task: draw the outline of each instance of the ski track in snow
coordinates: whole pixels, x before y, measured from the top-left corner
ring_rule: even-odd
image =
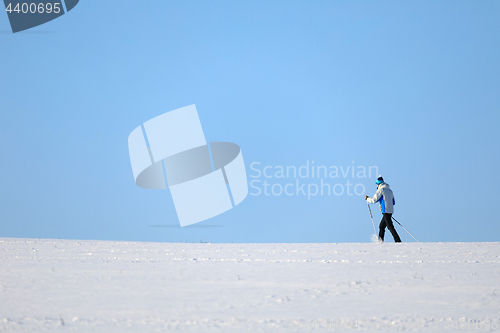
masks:
[[[168,330],[192,332],[257,332],[366,331],[500,332],[500,243],[441,243],[281,244],[216,244],[92,241],[0,238],[0,331],[43,332],[48,331],[89,332],[159,332]]]

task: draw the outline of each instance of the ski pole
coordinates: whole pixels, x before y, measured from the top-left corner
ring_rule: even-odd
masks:
[[[374,223],[372,214],[371,209],[369,203],[367,203],[368,205],[369,210],[371,218],[372,223],[374,230],[374,234],[377,235],[376,230]]]
[[[393,217],[391,218],[397,223],[411,236],[418,242],[421,242],[413,236],[406,228]]]

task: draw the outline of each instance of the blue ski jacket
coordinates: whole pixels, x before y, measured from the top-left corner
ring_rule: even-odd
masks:
[[[394,209],[395,201],[393,193],[388,184],[384,182],[379,185],[377,191],[372,198],[368,197],[367,200],[371,204],[379,202],[382,213],[387,213],[394,214]]]

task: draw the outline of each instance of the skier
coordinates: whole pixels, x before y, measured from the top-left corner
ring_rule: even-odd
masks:
[[[369,203],[373,204],[374,203],[380,202],[380,206],[383,216],[379,226],[379,241],[384,242],[385,228],[387,227],[391,233],[393,237],[395,242],[402,242],[397,232],[394,227],[392,220],[392,216],[394,209],[395,202],[393,193],[390,188],[389,184],[385,183],[384,178],[380,175],[376,181],[377,189],[375,195],[371,198],[365,194],[365,199]]]

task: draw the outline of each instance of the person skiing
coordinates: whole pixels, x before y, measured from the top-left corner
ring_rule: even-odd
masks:
[[[386,183],[380,174],[376,182],[377,190],[373,197],[371,198],[367,195],[365,195],[365,199],[369,203],[373,204],[379,202],[381,210],[383,216],[379,226],[379,241],[384,242],[385,228],[387,227],[391,233],[393,237],[395,242],[402,242],[397,232],[394,227],[392,220],[392,215],[394,211],[395,199],[392,191],[390,188],[389,184]]]

